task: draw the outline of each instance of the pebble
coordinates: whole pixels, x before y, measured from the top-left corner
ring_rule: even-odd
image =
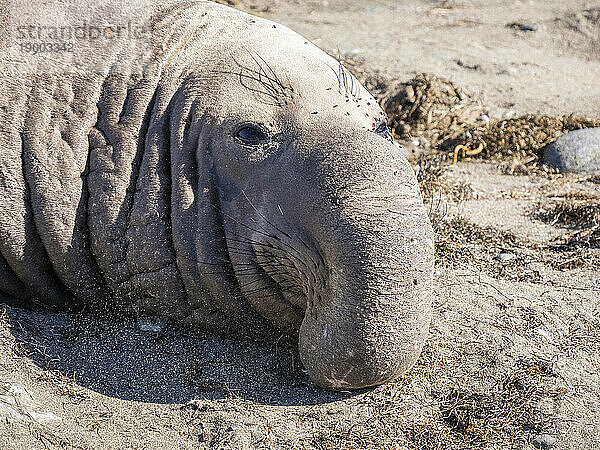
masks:
[[[511,253],[505,252],[503,252],[498,255],[497,255],[495,259],[500,262],[507,262],[513,260],[515,257],[515,255]]]
[[[561,172],[571,172],[581,174],[589,174],[600,173],[600,128],[587,128],[573,131],[563,136],[557,140],[547,145],[544,149],[544,163],[551,167],[556,168]]]
[[[140,318],[137,322],[138,326],[141,331],[148,332],[161,332],[165,325],[163,320],[157,319]]]
[[[547,449],[554,446],[557,442],[557,439],[553,436],[549,434],[540,434],[534,436],[532,442],[534,447],[540,449]]]
[[[534,32],[538,30],[538,28],[537,24],[526,24],[524,23],[515,22],[507,24],[507,27],[517,30],[529,32]]]
[[[536,24],[523,24],[525,25],[521,25],[520,30],[523,31],[537,31],[538,27]]]
[[[477,71],[481,69],[481,66],[478,64],[470,64],[460,59],[458,60],[457,61],[457,65],[459,65],[459,66],[469,70],[473,70]]]
[[[552,340],[552,337],[549,331],[542,327],[538,327],[534,329],[534,332],[543,337],[549,342]]]

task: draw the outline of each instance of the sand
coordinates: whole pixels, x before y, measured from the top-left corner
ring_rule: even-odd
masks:
[[[600,250],[594,243],[600,188],[597,178],[555,175],[535,170],[509,171],[510,161],[462,158],[455,167],[449,161],[436,171],[421,161],[421,176],[438,237],[433,323],[422,357],[411,371],[397,381],[378,388],[350,393],[333,393],[315,388],[302,369],[293,339],[276,333],[267,339],[230,339],[178,329],[164,323],[141,324],[95,317],[0,308],[0,417],[0,447],[10,449],[74,448],[78,449],[309,448],[405,448],[412,449],[539,448],[584,449],[600,447]],[[491,120],[529,114],[600,116],[600,6],[597,1],[372,1],[277,1],[247,0],[234,6],[290,26],[329,52],[354,61],[363,71],[391,82],[406,81],[423,71],[433,73],[480,97],[483,110]]]

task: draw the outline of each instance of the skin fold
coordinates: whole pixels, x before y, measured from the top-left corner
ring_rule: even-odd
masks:
[[[384,114],[370,94],[338,63],[302,37],[280,25],[208,2],[191,2],[159,10],[148,20],[149,40],[138,49],[116,45],[94,50],[94,70],[79,72],[28,69],[0,77],[0,298],[18,306],[39,305],[53,309],[110,308],[142,315],[158,315],[205,329],[226,333],[266,321],[286,331],[298,333],[301,359],[315,384],[332,389],[360,388],[384,383],[408,370],[418,358],[430,323],[433,235],[412,169],[388,136]],[[4,74],[16,68],[14,61],[3,60]]]

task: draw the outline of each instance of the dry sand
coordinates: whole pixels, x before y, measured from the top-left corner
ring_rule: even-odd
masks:
[[[598,230],[600,186],[598,178],[554,175],[532,170],[513,176],[504,161],[465,160],[436,169],[421,162],[421,176],[439,236],[433,323],[424,352],[414,369],[395,383],[356,393],[332,393],[314,388],[302,370],[292,338],[276,335],[264,341],[251,338],[233,340],[179,330],[162,323],[159,331],[142,331],[137,323],[6,308],[0,319],[0,415],[13,418],[0,422],[0,447],[9,449],[226,448],[535,448],[585,449],[600,448],[600,250],[591,239]],[[275,1],[249,0],[235,6],[278,21],[306,35],[324,49],[355,61],[366,71],[388,80],[406,81],[421,72],[433,72],[482,97],[482,106],[492,119],[530,113],[600,115],[600,3],[596,1],[372,1]],[[536,31],[520,31],[509,24],[533,25]]]

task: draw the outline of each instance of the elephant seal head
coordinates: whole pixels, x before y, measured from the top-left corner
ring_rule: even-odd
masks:
[[[177,196],[182,204],[180,217],[174,219],[174,234],[191,236],[199,276],[224,311],[243,301],[281,329],[298,332],[300,357],[314,383],[332,389],[361,388],[381,384],[402,374],[415,363],[427,334],[430,319],[433,254],[432,229],[420,195],[413,170],[389,136],[383,112],[370,94],[336,61],[297,34],[277,24],[225,8],[211,7],[202,30],[202,51],[187,53],[188,68],[183,83],[174,100],[176,113],[170,139],[181,147],[172,157],[182,159]],[[182,216],[192,208],[195,212],[189,221]]]

